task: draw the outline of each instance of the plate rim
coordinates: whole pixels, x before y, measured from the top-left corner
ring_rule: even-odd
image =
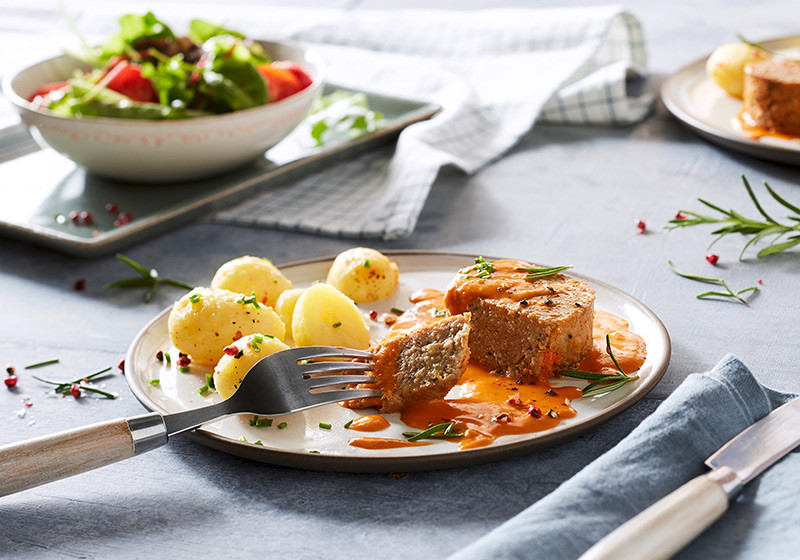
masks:
[[[628,395],[605,408],[601,413],[565,429],[537,432],[537,436],[526,440],[466,450],[456,450],[451,453],[400,457],[361,457],[315,454],[289,450],[275,450],[250,444],[198,429],[184,433],[187,437],[211,448],[236,456],[280,466],[316,471],[362,473],[436,470],[491,462],[520,455],[563,441],[572,439],[612,419],[632,406],[649,394],[661,380],[669,365],[671,356],[671,341],[666,327],[657,315],[639,299],[614,286],[583,274],[570,272],[570,276],[586,281],[630,302],[654,324],[664,345],[664,356],[648,377]],[[474,258],[476,253],[416,250],[382,251],[388,257],[439,257]],[[139,330],[129,346],[125,359],[128,364],[135,363],[134,355],[142,336],[172,310],[170,306],[160,312]],[[125,375],[126,381],[135,398],[149,411],[169,413],[154,404],[134,381],[135,375]],[[287,262],[277,265],[281,270],[333,261],[336,254]],[[495,260],[504,257],[484,256],[488,259]]]
[[[662,84],[660,90],[660,97],[665,107],[676,119],[689,128],[711,142],[741,153],[787,164],[800,166],[800,147],[794,148],[761,143],[752,139],[731,134],[699,119],[680,103],[676,92],[688,83],[690,78],[694,78],[699,74],[705,75],[705,63],[712,54],[708,54],[685,65],[670,75]],[[777,43],[800,39],[800,35],[795,34],[767,39],[758,43],[768,47],[773,46]]]

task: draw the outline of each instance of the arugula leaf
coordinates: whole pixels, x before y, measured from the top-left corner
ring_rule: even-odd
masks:
[[[365,94],[361,92],[352,92],[337,90],[329,94],[321,97],[310,112],[309,122],[311,126],[311,136],[316,142],[316,147],[327,143],[350,140],[375,131],[386,126],[383,115],[370,109]]]
[[[197,43],[203,43],[213,37],[221,35],[229,35],[241,39],[245,39],[244,35],[238,32],[224,28],[222,26],[198,19],[193,19],[190,23],[188,33],[188,37]]]
[[[101,49],[104,60],[116,55],[124,54],[132,49],[136,49],[136,43],[145,38],[153,40],[166,39],[176,40],[176,37],[168,25],[161,21],[150,11],[143,15],[133,14],[125,14],[119,18],[120,31],[110,37]]]
[[[187,86],[194,68],[192,65],[185,64],[181,55],[177,55],[157,65],[148,62],[142,63],[142,76],[150,79],[158,95],[161,104],[177,108],[184,108],[190,106],[195,97],[196,90]]]

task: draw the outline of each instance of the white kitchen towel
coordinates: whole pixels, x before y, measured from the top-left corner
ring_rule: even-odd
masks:
[[[342,237],[394,239],[411,234],[440,167],[451,164],[470,174],[507,152],[537,122],[575,123],[610,126],[638,122],[648,113],[653,103],[652,95],[630,96],[626,89],[628,78],[645,74],[646,56],[642,29],[634,16],[617,6],[562,9],[505,9],[470,11],[369,11],[276,9],[271,12],[269,30],[286,30],[284,36],[306,43],[322,54],[328,67],[328,80],[343,86],[434,102],[444,109],[431,120],[412,125],[401,133],[395,149],[371,152],[282,187],[271,190],[236,207],[216,213],[211,221],[294,230]],[[258,36],[257,24],[251,24],[247,34]]]

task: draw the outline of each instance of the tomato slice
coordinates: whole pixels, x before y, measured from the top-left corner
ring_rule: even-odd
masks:
[[[150,80],[142,76],[140,65],[122,61],[111,71],[116,73],[107,85],[108,89],[115,91],[124,95],[137,102],[146,102],[157,103],[159,100],[158,95]],[[117,69],[119,65],[124,65],[121,69]]]
[[[257,69],[264,79],[266,83],[268,92],[268,102],[274,102],[285,98],[303,89],[300,81],[294,73],[287,69],[277,67],[269,63],[265,63],[258,66]]]
[[[50,93],[64,88],[68,87],[67,82],[57,82],[55,83],[48,84],[38,89],[32,94],[28,98],[28,102],[34,102],[37,97],[43,98]]]
[[[289,71],[297,77],[300,83],[300,89],[304,89],[312,84],[312,79],[302,67],[296,63],[291,61],[278,61],[271,64],[275,67],[287,70]]]

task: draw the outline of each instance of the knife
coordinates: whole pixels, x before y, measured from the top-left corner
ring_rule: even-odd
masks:
[[[693,540],[725,513],[731,501],[742,489],[744,485],[759,475],[800,444],[800,396],[778,408],[743,431],[723,446],[704,462],[712,470],[688,482],[606,536],[581,556],[579,560],[624,560],[669,559]]]

